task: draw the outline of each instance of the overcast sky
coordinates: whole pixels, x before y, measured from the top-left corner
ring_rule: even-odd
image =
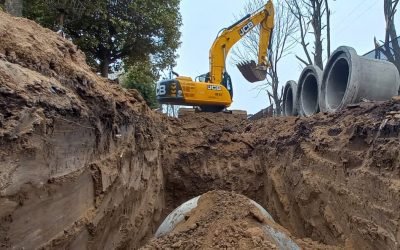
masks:
[[[232,24],[235,20],[234,15],[238,15],[247,1],[241,0],[204,0],[200,1],[188,0],[182,0],[181,5],[181,12],[183,20],[181,47],[178,51],[179,56],[175,70],[181,75],[195,77],[209,71],[209,50],[219,30]],[[383,10],[383,0],[337,0],[331,1],[332,17],[331,21],[332,37],[332,51],[342,45],[354,47],[359,54],[365,54],[374,48],[373,39],[375,35],[380,40],[384,39],[385,24]],[[265,92],[258,94],[259,91],[255,90],[255,85],[247,82],[228,57],[228,71],[232,78],[234,86],[234,101],[230,109],[240,109],[247,110],[250,115],[270,105]],[[281,61],[279,74],[280,84],[284,85],[289,80],[297,80],[301,72],[302,67],[294,56],[296,54],[303,56],[302,49],[298,46],[293,53]]]

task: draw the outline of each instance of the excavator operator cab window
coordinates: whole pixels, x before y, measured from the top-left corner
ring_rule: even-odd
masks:
[[[201,75],[196,77],[195,80],[195,81],[200,82],[210,82],[210,73],[205,73],[207,74],[203,74]]]
[[[232,99],[233,97],[233,90],[232,81],[230,76],[226,71],[223,76],[223,79],[221,83],[229,92],[231,96]]]

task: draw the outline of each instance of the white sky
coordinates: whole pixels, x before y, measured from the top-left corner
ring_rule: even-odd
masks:
[[[179,56],[175,70],[181,75],[194,77],[209,71],[209,50],[219,30],[232,24],[235,20],[234,16],[239,14],[246,1],[240,0],[204,0],[200,1],[190,0],[181,0],[181,12],[183,20],[181,47],[178,51]],[[364,54],[374,48],[373,40],[375,35],[380,40],[384,40],[385,25],[382,0],[337,0],[331,2],[332,16],[331,23],[332,50],[343,45],[354,47],[359,54]],[[230,61],[228,56],[228,71],[232,78],[234,86],[234,102],[230,109],[238,109],[247,110],[250,115],[270,105],[265,92],[258,94],[254,84],[248,83],[237,69]],[[289,80],[297,80],[301,72],[302,66],[294,56],[294,53],[304,57],[299,45],[292,53],[281,61],[279,74],[280,84],[284,85]]]

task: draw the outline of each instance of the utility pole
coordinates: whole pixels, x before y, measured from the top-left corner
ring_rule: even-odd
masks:
[[[23,6],[23,0],[5,0],[5,11],[10,14],[14,16],[18,16],[18,17],[22,16]]]

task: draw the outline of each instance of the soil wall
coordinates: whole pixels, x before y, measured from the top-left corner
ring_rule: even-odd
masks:
[[[162,135],[159,125],[163,122],[146,105],[141,96],[135,91],[127,91],[95,75],[86,64],[84,54],[68,41],[28,20],[12,17],[0,11],[0,248],[29,248],[101,249],[124,248],[142,244],[152,233],[155,223],[159,220],[164,204],[163,191],[164,187],[160,156]]]
[[[164,156],[168,211],[191,198],[213,189],[231,190],[244,194],[262,204],[282,226],[288,229],[296,236],[302,238],[307,237],[326,244],[356,249],[397,249],[399,240],[400,190],[399,142],[400,122],[398,113],[400,103],[393,101],[388,103],[364,103],[340,113],[328,115],[321,114],[311,118],[272,118],[251,122],[225,114],[212,116],[197,114],[195,118],[188,116],[177,122],[180,128],[175,135],[169,137],[169,147]]]

